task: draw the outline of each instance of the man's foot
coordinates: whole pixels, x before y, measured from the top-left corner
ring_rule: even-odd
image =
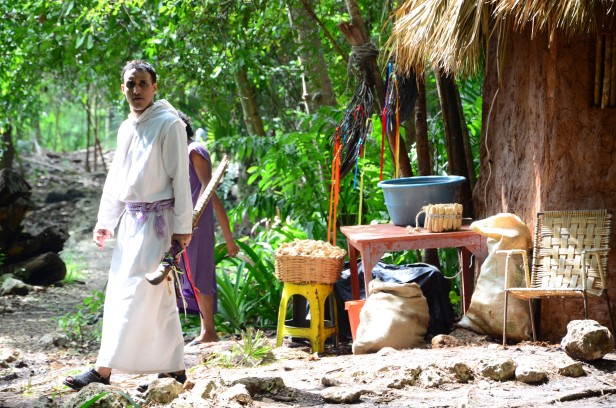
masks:
[[[75,390],[79,390],[91,383],[101,383],[105,385],[110,385],[110,376],[104,377],[100,374],[93,368],[90,370],[82,373],[74,377],[72,376],[67,376],[65,380],[63,380],[63,384]]]
[[[178,382],[181,384],[185,383],[187,379],[186,372],[184,371],[179,371],[181,372],[169,373],[160,373],[158,376],[159,380],[161,378],[173,378]],[[145,383],[138,386],[137,389],[140,393],[142,393],[146,392],[149,387],[149,383]]]

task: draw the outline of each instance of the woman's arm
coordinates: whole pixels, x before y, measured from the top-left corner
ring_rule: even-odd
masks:
[[[237,255],[239,251],[239,248],[233,238],[227,213],[222,202],[214,191],[212,197],[213,205],[216,216],[219,222],[226,242],[227,250],[229,256],[233,257]],[[202,187],[200,193],[201,195],[212,178],[212,168],[210,163],[201,155],[195,151],[191,151],[191,160],[192,162]]]

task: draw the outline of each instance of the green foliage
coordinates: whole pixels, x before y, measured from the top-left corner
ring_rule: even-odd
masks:
[[[130,395],[123,391],[119,390],[114,390],[110,391],[105,391],[93,396],[88,400],[83,403],[79,408],[86,408],[94,406],[96,402],[97,402],[107,395],[114,393],[119,395],[126,399],[129,403],[131,407],[140,408],[140,405],[135,402]]]
[[[106,391],[105,391],[93,396],[88,400],[83,403],[80,407],[81,408],[88,408],[92,406],[110,392]]]
[[[63,282],[69,284],[73,283],[76,281],[82,281],[84,277],[81,272],[81,268],[71,259],[66,259],[65,255],[63,260],[65,264],[67,272]]]
[[[247,219],[253,224],[265,219],[272,223],[276,220],[283,220],[288,224],[296,225],[304,230],[308,239],[326,240],[331,180],[331,153],[330,136],[337,121],[335,116],[342,116],[340,111],[325,111],[305,122],[303,131],[285,134],[281,133],[268,137],[231,137],[213,143],[213,149],[231,152],[235,160],[254,163],[246,170],[249,175],[247,181],[248,193],[230,215],[235,224]],[[380,159],[380,126],[375,126],[373,137],[365,144],[366,156],[358,162],[357,177],[354,172],[342,180],[341,186],[337,225],[352,225],[358,223],[359,193],[363,193],[362,214],[362,223],[368,223],[374,220],[383,220],[388,217],[381,192],[378,188]],[[360,191],[361,171],[364,176],[363,190]],[[388,163],[385,169],[386,174],[392,170]]]
[[[289,24],[284,0],[235,2],[172,0],[149,2],[141,0],[20,1],[0,0],[0,102],[0,127],[12,123],[14,137],[24,141],[23,146],[40,145],[53,151],[85,148],[87,131],[86,108],[93,114],[92,127],[98,130],[104,146],[113,147],[113,135],[127,108],[120,92],[120,71],[127,60],[142,58],[152,61],[159,75],[159,95],[192,116],[195,127],[207,128],[209,147],[214,153],[229,152],[237,165],[241,200],[230,213],[233,229],[252,229],[251,238],[243,241],[243,249],[251,262],[223,257],[224,249],[217,248],[219,307],[216,326],[226,332],[237,332],[250,324],[268,326],[275,324],[281,284],[273,277],[273,253],[278,244],[293,237],[327,240],[332,156],[331,135],[345,112],[339,107],[325,107],[309,116],[301,112],[303,72],[297,58],[296,31]],[[373,118],[373,132],[366,144],[356,170],[342,180],[336,226],[389,221],[378,182],[380,177],[381,122]],[[447,174],[448,168],[441,114],[433,74],[427,78],[428,119],[435,174]],[[481,124],[481,78],[458,83],[477,168],[479,164],[478,155]],[[268,136],[264,137],[247,136],[234,76],[241,70],[246,73]],[[351,96],[349,90],[356,78],[349,77],[345,60],[320,30],[325,61],[340,106],[344,106]],[[360,5],[365,24],[372,38],[382,44],[390,29],[391,2],[365,2]],[[313,2],[314,11],[345,54],[351,49],[337,25],[348,18],[343,2]],[[393,263],[406,263],[418,260],[415,251],[387,257]],[[87,311],[62,321],[69,328],[89,319]],[[391,154],[385,152],[384,178],[392,178]],[[338,232],[336,245],[346,247],[345,238]]]
[[[82,305],[79,305],[75,313],[68,313],[56,319],[59,329],[66,334],[69,339],[80,342],[87,341],[99,341],[101,337],[103,307],[105,299],[104,291],[94,291],[91,297],[84,298]]]
[[[275,327],[277,320],[277,310],[280,299],[281,286],[274,276],[273,257],[273,249],[256,241],[252,248],[245,242],[238,242],[238,245],[247,258],[243,259],[226,257],[226,246],[222,244],[216,247],[217,280],[218,292],[218,312],[215,316],[216,326],[218,331],[229,333],[238,333],[250,326],[263,327]]]
[[[267,337],[260,331],[249,327],[246,331],[242,331],[241,336],[241,340],[234,344],[230,351],[216,354],[213,354],[211,358],[206,361],[206,365],[219,365],[227,368],[246,367],[256,367],[265,363],[273,359],[272,352],[272,348]]]

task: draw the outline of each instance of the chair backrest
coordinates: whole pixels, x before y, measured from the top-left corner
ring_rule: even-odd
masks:
[[[533,248],[533,255],[531,279],[531,287],[545,289],[570,289],[583,287],[582,276],[582,251],[586,249],[601,250],[601,257],[588,253],[586,254],[587,272],[586,287],[589,294],[600,296],[606,288],[607,260],[610,242],[612,213],[606,210],[582,210],[578,211],[546,211],[537,215]]]

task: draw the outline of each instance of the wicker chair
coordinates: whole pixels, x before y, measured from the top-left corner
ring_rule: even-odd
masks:
[[[585,211],[547,211],[537,215],[533,247],[532,270],[528,267],[527,250],[503,250],[496,253],[506,254],[505,275],[505,293],[503,331],[503,346],[506,346],[507,311],[509,295],[528,300],[530,311],[533,338],[536,342],[536,332],[533,314],[532,300],[549,297],[582,297],[584,302],[584,318],[588,319],[588,296],[605,296],[614,335],[615,329],[610,300],[607,291],[607,258],[609,251],[612,213],[606,210]],[[515,255],[521,255],[525,276],[510,276],[510,258]],[[509,287],[513,281],[516,287]]]

